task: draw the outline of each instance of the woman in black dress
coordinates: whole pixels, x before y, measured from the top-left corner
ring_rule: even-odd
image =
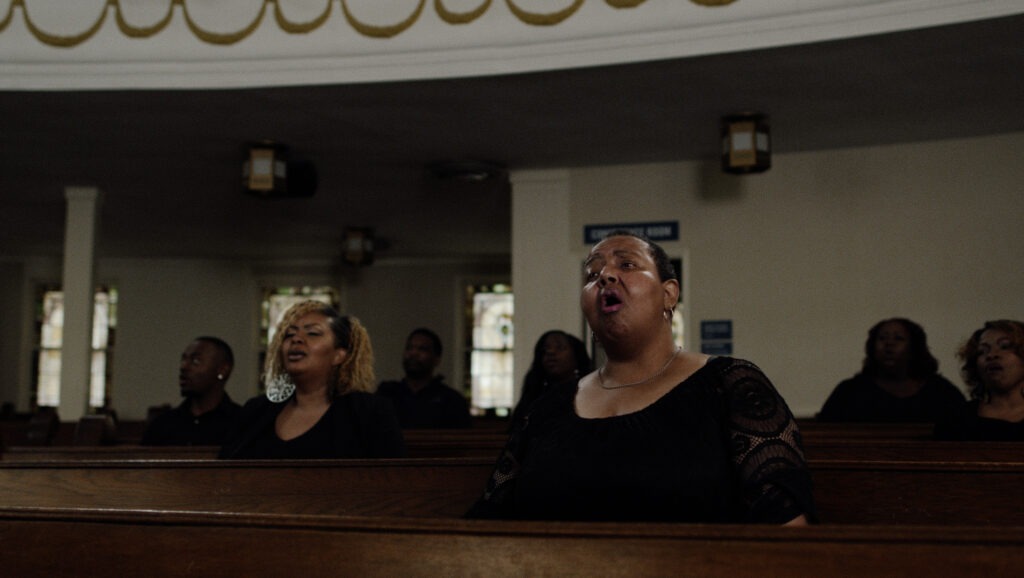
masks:
[[[563,388],[539,399],[516,425],[483,496],[466,515],[476,517],[569,520],[654,520],[688,522],[750,522],[803,524],[814,517],[809,476],[800,445],[800,434],[788,407],[762,372],[749,361],[684,352],[673,343],[670,325],[680,288],[665,252],[652,241],[625,231],[616,231],[593,247],[585,265],[586,280],[581,295],[581,307],[590,326],[606,352],[607,364],[580,379],[577,388]]]
[[[524,416],[535,401],[549,391],[567,385],[574,388],[579,378],[592,370],[592,364],[585,345],[580,339],[561,330],[550,330],[541,335],[535,344],[533,361],[524,379],[523,389],[512,416],[513,424]]]
[[[373,370],[373,356],[369,336],[356,318],[341,315],[331,307],[317,301],[307,301],[291,307],[283,316],[268,352],[264,372],[266,395],[252,398],[245,404],[218,457],[241,459],[280,458],[285,459],[398,457],[404,454],[404,444],[397,418],[389,401],[373,394],[376,383]]]
[[[926,333],[920,325],[906,318],[893,318],[880,321],[870,328],[865,345],[865,355],[862,370],[854,376],[841,382],[835,387],[817,416],[817,421],[838,422],[915,422],[936,423],[956,411],[965,401],[963,393],[938,372],[939,363],[929,350]]]
[[[963,364],[962,369],[963,378],[971,388],[971,401],[964,404],[956,418],[937,424],[935,434],[938,439],[959,440],[1024,441],[1024,323],[1012,320],[987,321],[983,327],[975,331],[967,342],[958,350],[958,357]]]

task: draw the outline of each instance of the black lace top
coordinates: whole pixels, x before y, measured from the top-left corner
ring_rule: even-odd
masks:
[[[814,519],[810,477],[802,454],[800,434],[790,410],[765,375],[751,362],[718,356],[648,407],[632,414],[587,420],[578,416],[574,408],[575,388],[558,389],[534,403],[529,414],[515,426],[483,496],[468,513],[469,517],[575,520],[722,522],[753,522],[782,523],[804,514]]]

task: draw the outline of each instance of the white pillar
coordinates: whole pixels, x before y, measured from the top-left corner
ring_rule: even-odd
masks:
[[[546,330],[559,329],[582,338],[582,315],[579,308],[582,268],[579,255],[583,234],[581,229],[575,235],[571,229],[569,172],[565,170],[539,170],[512,173],[512,285],[515,298],[515,349],[514,354],[515,398],[518,402],[523,379],[530,366],[535,342]]]
[[[95,244],[101,196],[99,190],[93,187],[65,187],[67,205],[62,289],[64,297],[64,321],[61,360],[61,387],[58,411],[63,421],[75,421],[88,412],[89,387],[91,375],[92,341],[92,328],[94,301]]]

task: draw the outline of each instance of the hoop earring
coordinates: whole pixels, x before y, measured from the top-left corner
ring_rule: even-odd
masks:
[[[272,403],[280,403],[289,399],[295,391],[296,386],[291,380],[289,375],[285,373],[274,377],[267,382],[266,387],[266,396]]]

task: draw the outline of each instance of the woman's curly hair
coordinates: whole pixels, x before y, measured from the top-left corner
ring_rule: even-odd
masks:
[[[982,334],[988,330],[995,330],[1007,333],[1013,343],[1016,354],[1024,359],[1024,321],[1004,320],[987,321],[982,328],[976,330],[972,335],[957,351],[957,357],[963,364],[961,368],[961,375],[965,382],[971,389],[970,394],[972,399],[985,399],[988,393],[978,369],[978,363],[979,345]]]
[[[298,319],[310,313],[316,313],[325,316],[334,335],[334,347],[346,349],[348,354],[333,376],[330,386],[330,396],[335,397],[354,391],[374,392],[376,387],[373,352],[369,336],[364,326],[354,316],[342,315],[332,307],[319,301],[308,300],[296,304],[287,310],[277,326],[275,335],[269,347],[264,366],[263,377],[264,383],[270,383],[285,374],[283,359],[283,345],[286,329]]]

